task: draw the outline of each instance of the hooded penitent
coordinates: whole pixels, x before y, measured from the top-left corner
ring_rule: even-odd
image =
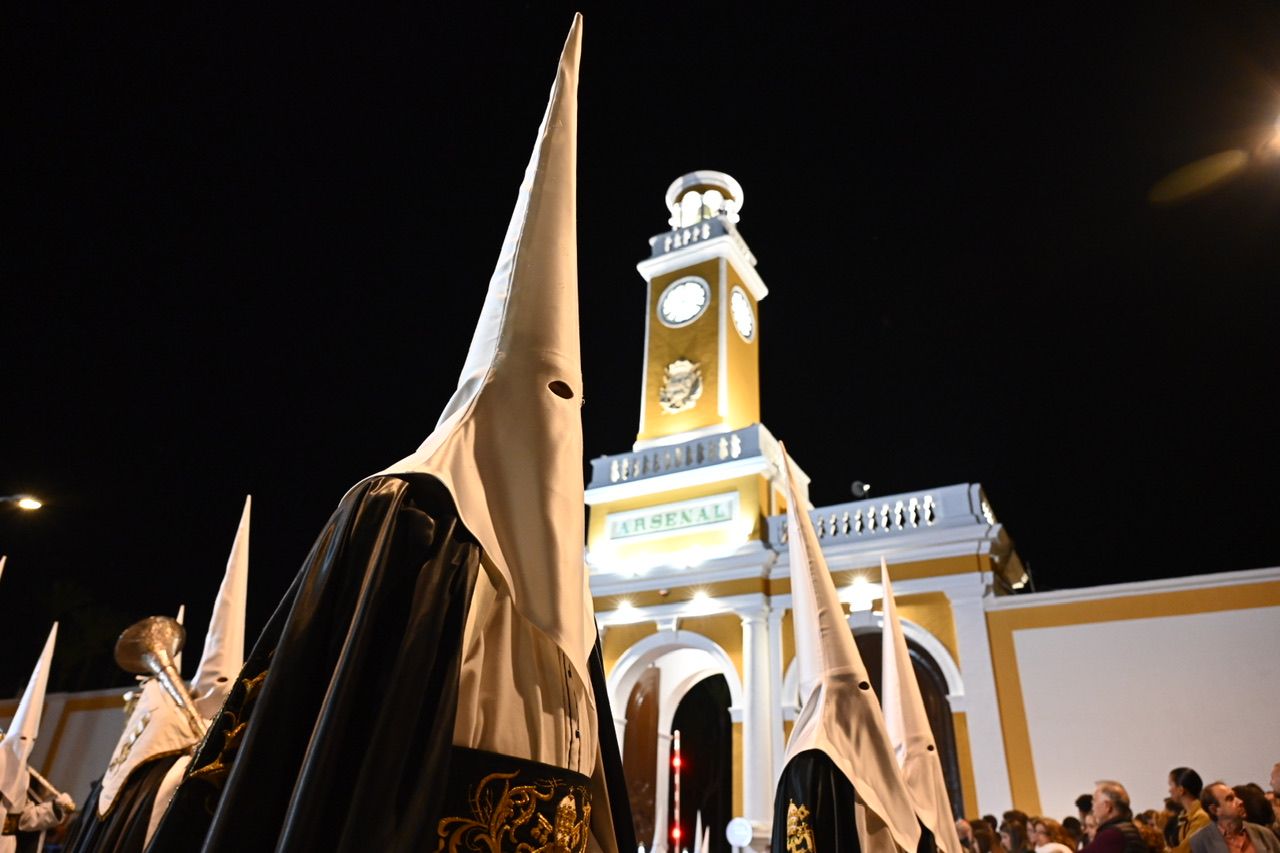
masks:
[[[331,851],[537,848],[635,850],[634,841],[614,837],[632,826],[622,798],[620,768],[599,658],[583,557],[583,492],[575,230],[576,92],[581,23],[575,19],[456,391],[431,434],[414,454],[352,488],[343,498],[277,611],[254,646],[221,715],[157,831],[150,851],[228,850]],[[394,369],[432,371],[435,365],[405,362]]]
[[[27,843],[39,848],[44,837],[34,833],[54,825],[66,816],[61,805],[46,803],[38,804],[28,797],[31,773],[28,764],[40,726],[48,678],[56,639],[57,623],[52,628],[14,716],[0,743],[0,816],[5,822],[5,834],[0,835],[0,853],[13,853],[18,847],[19,836]]]
[[[25,802],[28,783],[28,760],[34,747],[40,726],[46,690],[57,634],[57,623],[54,623],[48,636],[41,655],[32,673],[14,716],[0,744],[0,793],[6,808]]]
[[[87,814],[67,850],[82,853],[141,851],[149,840],[189,764],[191,750],[199,741],[186,714],[181,711],[156,677],[144,679],[127,708],[126,723],[94,797],[87,803]],[[247,497],[212,614],[199,667],[190,691],[198,717],[210,721],[217,713],[243,663],[244,629],[247,584],[250,501]]]
[[[212,720],[222,706],[244,662],[244,633],[247,590],[251,496],[246,496],[242,514],[217,597],[214,603],[200,662],[191,689],[197,712],[203,719]],[[190,755],[184,752],[175,761],[158,784],[144,841],[149,842],[160,822],[190,763]]]
[[[961,847],[956,830],[941,764],[898,614],[887,563],[882,559],[881,563],[884,609],[882,673],[883,708],[888,736],[894,748],[911,801],[921,822],[932,834],[940,853],[960,853]]]
[[[244,649],[245,617],[247,598],[251,496],[246,496],[242,514],[218,593],[214,603],[201,658],[190,690],[198,712],[203,719],[211,719],[218,711],[230,690],[234,679],[244,664]]]
[[[583,554],[582,374],[579,349],[576,235],[576,96],[581,27],[578,17],[566,42],[552,93],[518,196],[457,388],[433,431],[416,453],[387,469],[384,474],[419,473],[437,478],[453,496],[461,521],[483,549],[482,599],[474,603],[460,701],[472,707],[460,711],[456,740],[476,747],[558,764],[566,744],[558,744],[563,726],[494,725],[511,712],[510,675],[525,668],[511,663],[561,667],[539,650],[532,659],[505,661],[501,657],[550,640],[572,665],[589,727],[596,728],[590,690],[583,690],[595,631]],[[485,615],[509,621],[522,633],[498,650],[488,639],[477,649],[477,634]],[[593,762],[584,754],[588,774]]]
[[[885,852],[915,851],[922,835],[885,732],[883,716],[827,567],[811,521],[795,485],[798,476],[786,452],[788,491],[787,517],[793,615],[801,710],[789,739],[775,803],[773,850],[795,849],[795,845],[808,842],[811,848]]]

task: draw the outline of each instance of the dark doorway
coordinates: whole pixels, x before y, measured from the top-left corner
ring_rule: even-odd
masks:
[[[952,714],[947,697],[948,690],[945,677],[932,656],[908,637],[907,642],[908,651],[924,702],[927,716],[939,753],[948,794],[955,817],[960,818],[965,814]],[[877,696],[881,696],[882,654],[882,634],[878,632],[855,633],[856,646],[864,661]]]
[[[672,844],[673,851],[694,850],[696,845],[694,836],[697,816],[701,811],[703,827],[710,827],[710,852],[729,853],[729,845],[724,833],[725,827],[732,816],[732,726],[729,713],[730,695],[726,679],[719,674],[702,680],[688,692],[678,705],[671,730],[680,732],[682,749],[680,826],[683,832],[679,845]],[[674,816],[674,768],[669,768],[672,775],[670,814]],[[663,830],[671,843],[671,826]]]
[[[628,699],[625,718],[627,722],[624,734],[623,751],[623,767],[637,841],[648,845],[653,837],[655,816],[655,797],[657,766],[658,716],[660,673],[659,668],[651,666],[640,675]]]

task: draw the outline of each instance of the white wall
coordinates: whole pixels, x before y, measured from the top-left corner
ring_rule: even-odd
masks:
[[[1167,794],[1167,773],[1175,766],[1192,766],[1207,782],[1221,778],[1232,784],[1254,781],[1266,786],[1270,769],[1280,754],[1280,606],[1019,630],[1013,634],[1042,811],[1054,818],[1075,814],[1074,798],[1091,792],[1096,779],[1113,778],[1128,787],[1135,810],[1160,807]]]
[[[122,695],[129,687],[73,694],[57,693],[47,694],[38,737],[29,764],[45,775],[52,784],[72,795],[79,805],[84,802],[94,781],[104,773],[125,724]],[[16,710],[17,699],[0,706],[0,728],[7,730],[10,718]]]

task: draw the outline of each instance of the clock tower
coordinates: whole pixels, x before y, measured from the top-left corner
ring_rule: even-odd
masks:
[[[677,443],[696,436],[732,431],[759,422],[758,305],[769,291],[755,269],[756,261],[736,228],[744,196],[738,181],[719,171],[695,171],[675,180],[665,193],[671,230],[650,239],[651,255],[636,266],[647,283],[646,338],[639,428],[634,449]]]
[[[631,452],[596,458],[586,496],[589,507],[588,557],[594,573],[614,574],[680,572],[729,556],[743,557],[763,552],[764,518],[786,510],[778,443],[760,422],[759,373],[759,304],[769,291],[755,269],[756,260],[736,227],[743,202],[742,186],[722,171],[695,171],[676,179],[665,192],[670,229],[650,239],[650,255],[636,265],[646,283],[644,368],[638,432]],[[806,477],[799,490],[807,496]]]

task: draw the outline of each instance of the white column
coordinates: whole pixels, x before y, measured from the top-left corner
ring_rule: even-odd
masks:
[[[965,695],[963,705],[966,716],[978,803],[965,803],[966,811],[973,814],[996,813],[1011,806],[1012,797],[983,600],[983,584],[977,582],[963,594],[947,590],[951,600],[957,635],[958,654]]]
[[[772,822],[772,804],[775,780],[772,756],[772,726],[774,699],[771,689],[769,642],[767,616],[769,607],[765,604],[757,611],[742,615],[743,636],[744,702],[743,727],[743,800],[745,817],[754,824],[759,838],[762,829],[764,838],[768,838]]]
[[[657,771],[655,787],[655,815],[654,835],[649,849],[651,853],[668,853],[668,832],[670,820],[668,805],[670,794],[670,775],[672,743],[672,736],[669,731],[660,730],[658,734],[657,753]],[[637,839],[637,843],[643,843],[643,839]],[[619,851],[619,853],[630,853],[630,851]]]
[[[783,697],[782,686],[784,664],[783,657],[782,619],[785,611],[782,607],[773,606],[768,614],[768,635],[770,674],[771,714],[772,768],[771,787],[776,790],[777,781],[782,771],[782,763],[785,752],[785,743],[784,722],[781,705]]]

